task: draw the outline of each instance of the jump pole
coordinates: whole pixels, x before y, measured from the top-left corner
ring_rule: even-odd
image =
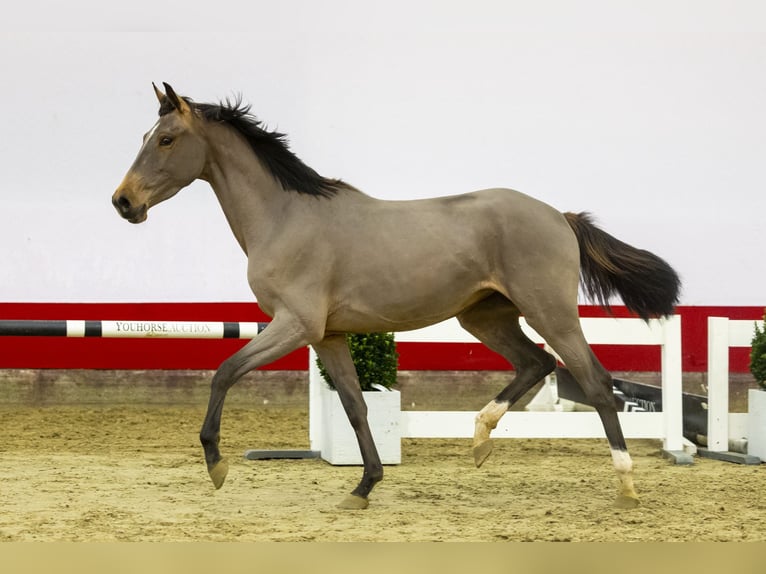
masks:
[[[97,321],[79,320],[0,320],[0,336],[25,337],[110,338],[172,339],[252,339],[269,325],[264,322],[221,322],[179,321],[101,320]],[[300,459],[319,458],[320,452],[310,450],[246,450],[243,456],[250,460],[275,459]]]
[[[160,338],[173,339],[177,338],[198,339],[251,339],[264,330],[269,323],[243,322],[161,321],[143,321],[131,320],[123,321],[51,320],[0,320],[0,336],[40,336],[81,338],[85,337],[106,338]]]

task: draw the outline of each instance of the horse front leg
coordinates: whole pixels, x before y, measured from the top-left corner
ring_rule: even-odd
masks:
[[[225,398],[228,391],[243,375],[256,368],[274,361],[291,352],[308,344],[309,340],[306,330],[296,321],[282,319],[277,316],[263,332],[259,334],[233,355],[224,361],[213,376],[209,401],[205,418],[200,433],[200,438],[204,451],[207,468],[211,479],[216,489],[221,488],[228,473],[228,463],[222,456],[219,449],[221,419]]]
[[[327,337],[313,346],[333,381],[344,409],[355,432],[359,445],[364,467],[362,479],[354,490],[340,502],[339,507],[345,509],[366,509],[369,504],[368,497],[373,488],[383,478],[383,468],[367,420],[367,407],[363,397],[356,372],[346,340],[345,335],[335,335]]]

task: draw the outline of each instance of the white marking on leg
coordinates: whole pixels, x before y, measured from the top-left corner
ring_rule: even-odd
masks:
[[[611,449],[614,466],[621,484],[621,494],[628,497],[637,499],[638,497],[633,484],[633,465],[631,457],[627,451],[616,449]]]
[[[627,451],[616,449],[611,449],[611,452],[615,469],[620,474],[632,472],[632,459]]]
[[[492,401],[481,410],[476,416],[475,421],[474,446],[478,445],[489,439],[490,431],[496,427],[501,417],[507,412],[510,404],[506,401]]]

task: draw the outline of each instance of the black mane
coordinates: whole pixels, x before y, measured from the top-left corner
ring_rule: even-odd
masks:
[[[341,188],[350,188],[342,180],[325,178],[301,161],[289,148],[286,134],[264,129],[262,122],[250,113],[250,106],[243,104],[239,97],[233,101],[227,100],[219,105],[194,103],[187,98],[183,99],[207,121],[227,123],[243,135],[261,161],[284,189],[317,197],[331,197]],[[169,99],[165,98],[160,107],[159,116],[166,115],[175,109]]]

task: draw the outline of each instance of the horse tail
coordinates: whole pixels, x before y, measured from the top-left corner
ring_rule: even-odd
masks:
[[[678,274],[667,262],[650,252],[633,247],[617,239],[595,226],[589,214],[566,212],[564,216],[577,237],[580,250],[580,267],[581,281],[585,294],[605,309],[610,310],[609,299],[618,294],[628,309],[645,320],[654,317],[662,317],[671,315],[678,301],[681,283]]]

